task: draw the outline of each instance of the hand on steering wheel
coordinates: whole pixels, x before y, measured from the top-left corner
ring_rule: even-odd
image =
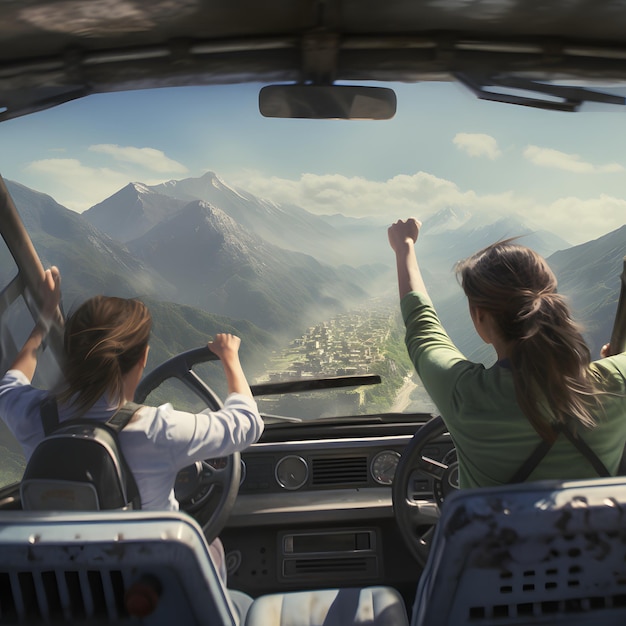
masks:
[[[175,488],[175,494],[182,510],[190,514],[202,525],[205,536],[209,542],[217,537],[225,525],[237,497],[241,474],[241,460],[238,452],[227,457],[196,462],[180,471],[177,477]],[[218,356],[207,347],[203,347],[178,354],[160,365],[142,379],[135,394],[135,402],[142,403],[150,392],[170,378],[178,379],[206,404],[209,409],[215,411],[223,407],[222,402],[215,393],[192,369],[194,365],[213,360],[218,360]]]

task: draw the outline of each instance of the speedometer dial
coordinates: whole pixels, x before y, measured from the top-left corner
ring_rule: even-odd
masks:
[[[391,485],[401,456],[398,452],[391,450],[384,450],[375,455],[371,463],[370,470],[372,476],[375,481],[382,485]]]
[[[277,482],[284,488],[288,490],[294,490],[298,489],[304,485],[308,479],[309,471],[307,462],[301,456],[290,455],[280,459],[276,467],[275,474]]]

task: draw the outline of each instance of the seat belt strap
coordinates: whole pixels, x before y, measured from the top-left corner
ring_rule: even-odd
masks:
[[[583,439],[574,435],[567,425],[562,425],[559,430],[564,433],[567,438],[589,462],[593,467],[600,477],[607,477],[612,476],[608,470],[597,455]]]
[[[563,433],[574,447],[586,458],[600,477],[608,477],[612,475],[596,454],[583,439],[574,435],[567,424],[562,424],[553,427],[557,434]],[[548,453],[555,442],[549,442],[542,440],[507,483],[516,483],[525,481]]]
[[[133,416],[143,405],[131,402],[127,402],[105,423],[117,432],[121,431],[129,422]]]
[[[57,403],[55,397],[49,396],[40,404],[40,412],[43,430],[46,437],[50,435],[59,425],[59,420]]]
[[[131,402],[126,402],[112,417],[107,420],[106,425],[118,433],[129,423],[133,416],[143,405],[138,404]],[[122,454],[121,459],[127,478],[127,485],[128,491],[127,496],[132,503],[134,509],[141,509],[141,500],[137,484],[134,475],[131,470],[124,454]]]
[[[515,483],[524,482],[539,464],[551,449],[554,442],[549,442],[545,440],[541,440],[539,444],[508,481],[508,483]]]

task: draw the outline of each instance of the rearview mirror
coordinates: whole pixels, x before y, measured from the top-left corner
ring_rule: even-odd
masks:
[[[390,119],[395,115],[397,102],[395,92],[390,88],[340,85],[271,85],[262,88],[259,95],[259,111],[266,117],[320,119],[369,119],[373,120]]]

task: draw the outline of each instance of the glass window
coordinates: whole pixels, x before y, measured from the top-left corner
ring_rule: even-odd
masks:
[[[399,111],[388,122],[268,119],[258,114],[258,85],[224,85],[91,96],[0,125],[0,169],[44,265],[57,264],[62,272],[65,310],[70,311],[94,293],[144,298],[155,318],[147,371],[178,353],[202,346],[217,332],[232,332],[242,337],[241,358],[252,385],[347,376],[379,375],[381,384],[355,387],[269,395],[257,398],[264,413],[305,419],[399,412],[430,414],[436,410],[415,373],[405,349],[393,258],[385,230],[396,219],[415,216],[424,223],[416,250],[429,292],[446,330],[466,357],[491,365],[496,353],[477,336],[453,270],[456,262],[497,239],[516,237],[545,256],[559,278],[559,290],[569,297],[595,357],[611,334],[625,244],[625,162],[618,141],[625,118],[610,111],[573,113],[541,110],[478,100],[455,83],[395,84]],[[5,341],[4,358],[27,333],[30,317],[17,311]],[[197,370],[221,398],[227,393],[218,363]],[[158,400],[188,406],[185,388],[158,392]]]

